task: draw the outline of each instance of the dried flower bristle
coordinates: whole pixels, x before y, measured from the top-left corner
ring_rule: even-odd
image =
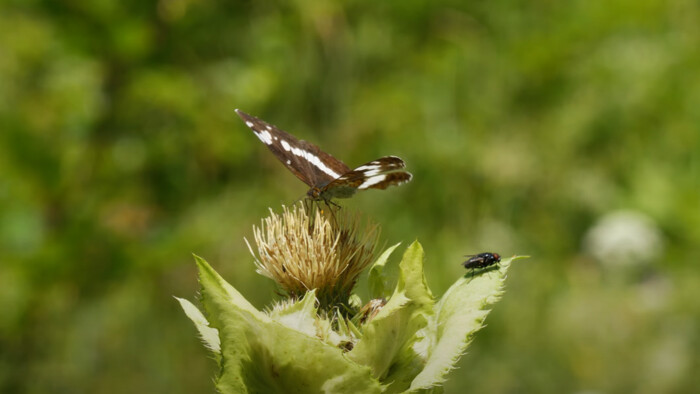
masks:
[[[257,246],[257,257],[252,250],[259,273],[276,281],[291,298],[301,298],[307,290],[317,289],[317,296],[322,310],[328,310],[334,306],[347,305],[347,301],[359,275],[372,261],[379,234],[378,226],[369,223],[359,232],[359,221],[356,215],[350,215],[342,211],[325,213],[314,205],[307,207],[299,203],[291,208],[284,207],[281,216],[270,210],[270,216],[262,220],[259,228],[254,225],[254,239]]]

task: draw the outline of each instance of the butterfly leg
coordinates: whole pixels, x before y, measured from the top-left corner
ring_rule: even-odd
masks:
[[[335,214],[336,211],[341,209],[341,206],[335,203],[329,199],[323,199],[324,202],[327,207],[329,212],[330,212],[330,216],[335,227],[336,226],[338,225],[337,220]]]
[[[328,199],[324,199],[325,204],[331,209],[331,207],[335,207],[335,208],[339,209],[343,208],[338,204],[333,202],[332,200]]]

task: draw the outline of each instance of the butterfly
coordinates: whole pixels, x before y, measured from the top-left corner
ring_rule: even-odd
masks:
[[[334,198],[348,198],[354,195],[358,190],[373,189],[385,189],[390,186],[396,186],[409,182],[412,178],[412,174],[404,170],[405,162],[397,156],[385,156],[364,164],[354,169],[349,168],[346,164],[307,141],[299,140],[290,134],[260,119],[236,109],[236,113],[241,117],[246,124],[279,160],[296,176],[310,187],[306,195],[311,199],[317,201],[322,200],[327,202]]]

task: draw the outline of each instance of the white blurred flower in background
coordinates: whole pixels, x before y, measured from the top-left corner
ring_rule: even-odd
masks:
[[[583,245],[584,251],[597,259],[604,264],[611,266],[615,265],[624,266],[647,263],[660,256],[663,250],[664,241],[661,232],[655,222],[645,214],[639,212],[626,210],[608,213],[599,219],[587,232],[584,238]]]

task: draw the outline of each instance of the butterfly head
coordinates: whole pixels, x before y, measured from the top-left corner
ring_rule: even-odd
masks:
[[[321,189],[317,187],[311,187],[307,192],[307,197],[315,201],[317,201],[321,199]]]

